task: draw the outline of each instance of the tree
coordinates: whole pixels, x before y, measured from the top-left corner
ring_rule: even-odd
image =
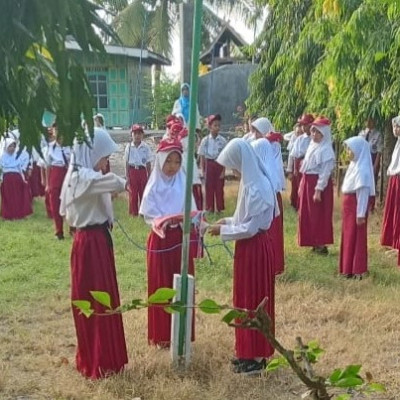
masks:
[[[82,113],[92,128],[92,111],[93,101],[89,86],[83,69],[66,50],[65,41],[68,35],[72,35],[84,52],[95,51],[105,51],[98,32],[103,32],[108,36],[116,38],[115,34],[98,14],[98,6],[88,0],[3,0],[0,16],[0,35],[2,39],[0,50],[0,125],[1,133],[15,121],[20,130],[22,143],[30,148],[38,143],[42,129],[42,115],[45,110],[55,111],[59,130],[67,144],[72,142],[76,131],[80,128]]]
[[[400,66],[398,62],[400,39],[400,0],[384,0],[378,4],[374,0],[273,0],[269,1],[259,0],[270,7],[270,13],[257,43],[260,48],[260,65],[251,80],[251,95],[248,102],[249,110],[265,113],[272,118],[279,128],[289,128],[301,112],[306,111],[322,113],[328,115],[334,122],[338,137],[342,138],[353,135],[357,127],[361,126],[368,117],[374,117],[380,126],[388,126],[391,117],[397,114],[400,103],[400,97],[398,75]]]

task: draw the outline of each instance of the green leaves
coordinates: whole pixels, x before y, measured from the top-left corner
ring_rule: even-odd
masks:
[[[361,369],[361,365],[350,365],[343,369],[336,369],[331,375],[328,379],[328,382],[331,386],[343,388],[347,388],[359,386],[363,384],[364,380],[360,377],[359,373]]]
[[[110,296],[107,292],[99,291],[90,291],[91,296],[98,302],[103,305],[109,309],[111,309],[111,300]]]
[[[288,367],[289,365],[289,364],[285,357],[281,356],[278,357],[273,359],[267,364],[265,371],[266,369],[266,372],[271,372],[284,367]]]
[[[240,319],[242,320],[247,318],[248,317],[248,313],[243,311],[238,311],[240,310],[232,309],[234,310],[230,310],[222,319],[222,321],[228,324],[229,324],[235,319]]]
[[[221,305],[220,307],[214,300],[208,299],[206,299],[199,303],[199,307],[201,311],[207,314],[216,314],[220,313],[221,309]]]
[[[80,312],[80,313],[84,315],[88,318],[94,313],[94,311],[91,307],[91,303],[89,301],[81,300],[75,300],[71,302]]]
[[[176,294],[176,290],[169,288],[159,288],[154,293],[149,296],[148,301],[149,304],[156,304],[154,303],[163,304],[168,303]]]

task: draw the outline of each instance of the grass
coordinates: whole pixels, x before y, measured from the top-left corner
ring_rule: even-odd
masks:
[[[0,258],[0,400],[131,400],[137,398],[144,400],[160,399],[219,400],[253,399],[258,400],[297,400],[304,389],[290,370],[283,370],[262,378],[245,378],[234,375],[229,368],[229,360],[233,353],[234,334],[232,330],[220,322],[220,316],[196,314],[196,337],[192,364],[186,373],[179,374],[171,368],[168,353],[147,346],[146,310],[124,314],[124,322],[130,361],[127,370],[121,375],[97,382],[91,382],[81,377],[74,368],[75,336],[69,301],[69,256],[71,239],[59,242],[54,239],[52,224],[45,216],[43,201],[36,200],[34,216],[22,221],[0,222],[1,247]],[[305,342],[316,338],[326,351],[317,368],[318,372],[328,374],[334,367],[342,367],[350,363],[362,363],[364,371],[370,371],[374,378],[387,386],[389,392],[371,399],[400,399],[400,357],[398,353],[400,316],[400,276],[395,256],[388,256],[379,245],[379,223],[381,216],[379,211],[369,220],[370,277],[361,281],[346,281],[337,277],[337,266],[339,249],[340,215],[335,211],[336,243],[327,257],[320,257],[296,245],[296,215],[290,208],[284,196],[285,211],[286,271],[277,281],[276,293],[276,335],[288,347],[292,347],[296,336],[301,336]],[[122,301],[145,296],[146,290],[145,252],[133,247],[116,223],[113,234],[118,277]],[[213,265],[205,258],[196,264],[196,296],[198,300],[210,297],[224,303],[231,303],[232,260],[223,247],[212,247],[210,251]],[[115,201],[116,215],[131,239],[145,246],[148,229],[142,220],[128,217],[126,199],[122,196]],[[228,214],[233,211],[236,186],[229,185],[225,188],[228,196]],[[218,244],[218,239],[207,237],[207,244]]]

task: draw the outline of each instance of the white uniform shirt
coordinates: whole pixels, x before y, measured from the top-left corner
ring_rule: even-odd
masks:
[[[308,170],[304,171],[304,174],[314,174],[318,175],[318,179],[317,184],[315,188],[317,190],[323,191],[326,187],[331,176],[333,170],[335,166],[335,160],[330,160],[323,163],[319,164],[313,168]]]
[[[305,155],[307,151],[309,145],[311,141],[311,135],[307,135],[305,132],[304,134],[298,137],[293,146],[293,148],[291,154],[294,158],[304,158]]]
[[[382,153],[383,149],[383,141],[382,136],[380,131],[374,129],[371,131],[367,128],[359,132],[358,136],[360,136],[367,140],[370,145],[371,153],[371,154]]]
[[[224,137],[219,134],[214,138],[210,133],[209,135],[203,138],[200,144],[198,152],[199,155],[203,156],[207,159],[215,160],[221,152],[227,143],[227,141]]]
[[[91,225],[101,224],[107,221],[113,221],[112,208],[112,204],[111,193],[116,192],[121,192],[125,190],[126,181],[122,178],[113,173],[108,173],[104,175],[99,171],[96,179],[91,182],[90,186],[82,196],[75,200],[70,205],[66,207],[66,211],[65,216],[67,223],[71,226],[78,228],[82,228]]]
[[[131,166],[141,166],[146,167],[147,163],[152,161],[153,155],[149,145],[143,141],[136,147],[132,142],[126,146],[124,156],[124,160]]]
[[[3,174],[8,173],[19,173],[23,176],[23,160],[19,157],[18,159],[16,156],[16,151],[12,154],[11,155],[4,151],[0,158],[0,179],[4,178],[3,177]]]
[[[54,142],[49,143],[48,147],[47,147],[45,155],[45,159],[47,166],[67,167],[70,159],[71,152],[70,147],[66,146],[60,146],[57,142],[53,141]]]

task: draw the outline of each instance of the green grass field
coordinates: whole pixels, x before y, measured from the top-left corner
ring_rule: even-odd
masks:
[[[198,399],[230,400],[235,399],[271,399],[283,400],[298,399],[304,389],[289,369],[259,378],[239,378],[229,370],[229,360],[233,354],[234,331],[220,322],[220,316],[196,315],[196,342],[193,349],[193,363],[184,375],[177,374],[171,367],[168,352],[147,347],[146,310],[134,311],[123,315],[130,360],[127,370],[121,375],[97,382],[85,380],[74,370],[75,335],[69,300],[69,254],[72,241],[69,237],[61,242],[54,239],[52,221],[46,218],[42,200],[35,200],[35,214],[26,220],[10,222],[0,221],[0,399],[34,400],[38,399],[65,400],[99,399],[103,400]],[[380,210],[369,220],[370,276],[362,281],[348,281],[338,277],[337,269],[340,234],[340,213],[335,212],[336,243],[327,257],[312,254],[309,249],[300,249],[296,243],[296,216],[284,198],[285,220],[286,272],[277,279],[276,314],[276,336],[287,346],[293,346],[296,335],[306,341],[317,339],[326,352],[317,368],[318,372],[329,373],[333,368],[359,362],[379,381],[387,385],[388,393],[370,398],[379,399],[400,399],[400,355],[399,351],[400,301],[400,274],[396,264],[396,255],[388,254],[379,246]],[[145,296],[146,289],[145,251],[135,248],[116,223],[113,233],[117,270],[122,301]],[[210,249],[213,265],[206,257],[196,263],[196,300],[211,297],[222,303],[231,303],[232,259],[223,247],[214,247]],[[115,202],[116,216],[130,238],[140,245],[145,246],[148,230],[142,219],[128,217],[126,198],[121,195]],[[226,187],[228,198],[227,216],[233,213],[236,185]],[[207,236],[206,244],[218,244],[220,239]]]

